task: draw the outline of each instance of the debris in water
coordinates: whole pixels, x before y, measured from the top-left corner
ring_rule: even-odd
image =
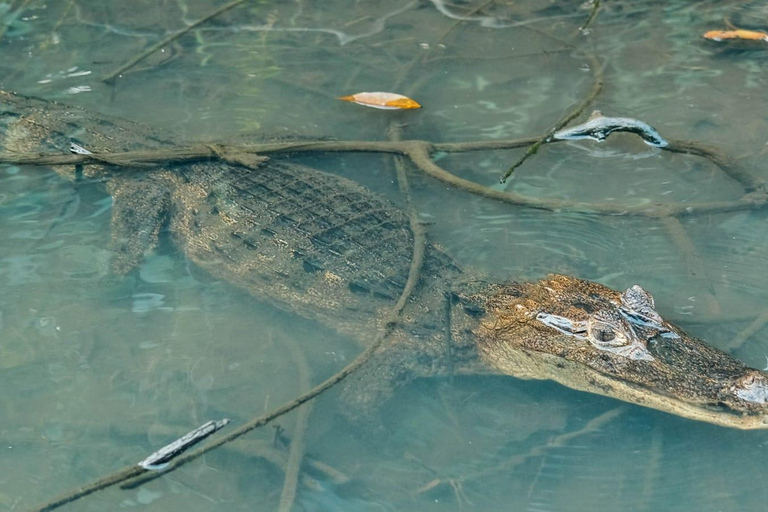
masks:
[[[591,139],[602,142],[612,133],[617,131],[634,133],[638,135],[649,145],[656,147],[665,147],[670,144],[652,127],[646,123],[632,118],[606,117],[599,111],[594,111],[587,122],[576,126],[558,131],[553,135],[553,139],[566,140]]]
[[[212,434],[225,426],[229,423],[229,419],[226,418],[218,421],[210,421],[206,423],[153,453],[149,456],[137,464],[145,469],[154,471],[161,470],[168,466],[169,461]]]
[[[70,152],[74,154],[87,155],[91,155],[94,154],[90,151],[81,146],[74,142],[71,142],[70,147]]]
[[[735,40],[756,41],[758,40],[768,42],[768,33],[760,31],[737,29],[732,30],[714,30],[706,32],[703,36],[706,39],[713,41],[719,42],[727,40]]]
[[[421,108],[421,105],[412,99],[399,94],[384,92],[363,92],[355,94],[338,98],[338,99],[355,103],[374,108],[390,110],[413,109]]]

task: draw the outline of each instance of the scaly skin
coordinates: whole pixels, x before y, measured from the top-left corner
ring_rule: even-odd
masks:
[[[416,376],[446,373],[502,373],[520,378],[551,379],[564,385],[699,420],[735,428],[767,428],[768,376],[697,340],[660,317],[649,294],[637,286],[621,293],[595,283],[557,274],[528,284],[486,284],[461,271],[440,248],[430,241],[419,285],[404,311],[402,321],[385,350],[348,383],[345,398],[365,407],[384,399],[394,387]],[[195,264],[259,298],[325,324],[366,344],[372,340],[406,281],[414,241],[406,216],[392,204],[346,179],[306,167],[270,161],[254,169],[216,161],[203,161],[174,167],[124,171],[89,165],[85,174],[103,178],[115,200],[112,229],[113,267],[117,273],[129,273],[155,244],[166,219],[177,247]],[[112,151],[169,146],[173,143],[134,123],[93,116],[79,109],[0,91],[0,142],[4,151],[66,151],[72,139],[91,151],[106,149]],[[60,167],[56,172],[74,177],[74,167]]]

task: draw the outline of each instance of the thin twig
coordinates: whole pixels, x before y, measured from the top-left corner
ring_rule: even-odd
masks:
[[[242,4],[246,0],[233,0],[194,22],[183,29],[164,38],[157,43],[131,59],[117,69],[102,78],[102,82],[112,82],[120,75],[147,57],[190,31],[207,22],[213,18]]]
[[[500,179],[500,183],[505,183],[511,174],[531,156],[537,152],[541,145],[550,140],[554,133],[561,129],[574,119],[580,116],[589,106],[600,93],[603,87],[603,72],[602,67],[595,56],[589,54],[585,56],[590,62],[590,68],[594,70],[595,80],[590,92],[585,99],[580,102],[578,106],[552,127],[540,138],[535,143],[530,146],[526,152],[517,162],[512,165]]]
[[[600,7],[600,0],[593,0],[592,4],[592,8],[589,16],[583,25],[579,28],[579,32],[583,32],[588,29],[589,26],[595,18]]]

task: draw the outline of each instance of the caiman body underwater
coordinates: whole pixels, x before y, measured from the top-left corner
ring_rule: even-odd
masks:
[[[661,317],[650,294],[636,285],[621,293],[593,282],[556,274],[533,283],[488,284],[466,273],[437,245],[429,241],[419,281],[387,346],[346,384],[345,398],[364,406],[376,403],[412,377],[451,373],[497,373],[527,379],[551,379],[570,388],[592,392],[701,421],[742,429],[768,428],[768,376],[693,337]],[[371,343],[406,284],[415,242],[407,216],[393,204],[349,180],[308,167],[272,160],[248,167],[216,158],[197,162],[140,169],[115,169],[108,165],[86,165],[82,174],[103,180],[113,198],[112,225],[113,271],[130,273],[156,244],[165,224],[180,252],[204,270],[266,301],[322,323],[365,343]],[[67,152],[72,141],[93,152],[173,147],[173,143],[134,123],[93,115],[81,109],[0,91],[0,150],[7,152]],[[79,170],[72,166],[56,166],[56,172],[74,179]]]

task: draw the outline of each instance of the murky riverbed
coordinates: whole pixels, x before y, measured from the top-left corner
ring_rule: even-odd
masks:
[[[756,177],[768,178],[766,66],[768,43],[731,47],[702,40],[703,32],[728,26],[763,30],[768,9],[762,2],[605,1],[585,31],[593,4],[580,2],[348,1],[247,2],[190,31],[107,84],[101,79],[164,37],[195,22],[225,2],[194,0],[107,2],[94,0],[14,1],[0,2],[0,87],[139,121],[182,141],[249,141],[263,136],[385,140],[392,119],[402,124],[403,138],[451,142],[539,136],[588,95],[597,74],[590,56],[602,63],[605,87],[589,109],[641,120],[669,138],[694,140],[721,149]],[[24,510],[134,462],[207,420],[229,417],[236,426],[297,396],[307,383],[317,384],[353,360],[362,349],[353,341],[211,278],[178,253],[166,236],[137,271],[121,279],[108,272],[111,201],[98,183],[66,181],[47,167],[0,167],[0,510]],[[650,510],[765,510],[768,432],[740,432],[691,421],[548,383],[497,377],[458,377],[413,382],[382,406],[383,428],[373,431],[347,424],[334,389],[316,400],[305,437],[306,458],[293,509],[312,511],[528,510],[533,511]],[[567,273],[623,289],[637,282],[654,294],[660,314],[752,366],[763,369],[768,355],[765,322],[753,324],[768,312],[768,226],[765,209],[684,217],[678,230],[650,218],[539,211],[493,202],[446,186],[410,168],[415,204],[432,237],[463,265],[501,280],[533,280],[551,272]],[[494,188],[537,197],[629,206],[738,200],[744,189],[706,159],[660,151],[632,135],[616,134],[605,142],[575,141],[545,146],[501,186],[498,178],[525,150],[436,155],[441,165],[460,176]],[[231,444],[137,490],[109,489],[69,505],[70,510],[277,510],[283,482],[284,445],[295,434],[295,412]],[[346,176],[402,205],[391,156],[332,153],[293,160]],[[424,106],[419,110],[389,113],[335,100],[340,95],[379,90],[408,94]],[[311,367],[302,376],[295,346]]]

